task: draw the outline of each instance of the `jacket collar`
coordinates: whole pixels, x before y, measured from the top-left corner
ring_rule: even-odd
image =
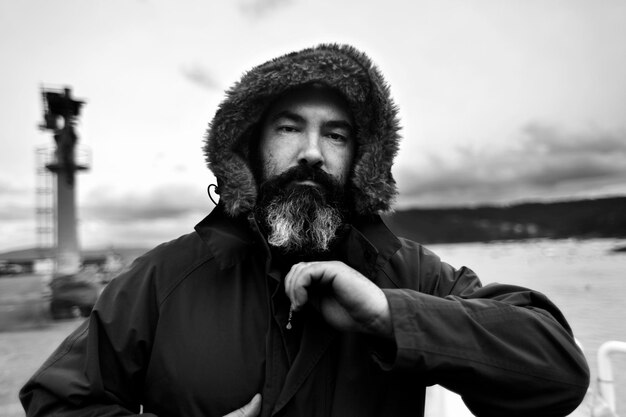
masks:
[[[349,244],[345,246],[350,252],[347,258],[349,260],[358,257],[370,257],[370,259],[360,259],[372,264],[372,268],[381,269],[400,248],[401,244],[400,240],[389,229],[378,214],[370,216],[357,218],[352,224],[348,226],[351,230],[348,234],[349,238],[354,240],[354,244]]]
[[[221,269],[225,269],[244,260],[249,256],[251,251],[261,248],[268,248],[255,222],[252,226],[244,214],[234,218],[227,215],[224,211],[222,205],[217,205],[210,214],[195,226],[195,231],[205,243],[220,265]]]
[[[233,265],[247,258],[251,251],[262,251],[267,258],[270,254],[266,241],[252,215],[241,215],[234,218],[226,214],[222,206],[218,205],[211,213],[195,226],[196,232],[207,245],[218,261],[223,269]],[[399,240],[388,228],[378,215],[359,217],[351,224],[344,226],[341,239],[337,247],[336,257],[366,275],[371,277],[374,270],[382,268],[393,254],[400,248],[401,244]]]

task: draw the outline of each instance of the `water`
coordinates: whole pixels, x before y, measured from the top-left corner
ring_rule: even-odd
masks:
[[[597,376],[597,351],[602,343],[609,340],[626,340],[626,253],[610,252],[613,248],[626,246],[626,239],[594,239],[590,240],[541,240],[521,242],[454,244],[427,245],[444,260],[456,267],[468,266],[479,275],[484,284],[495,282],[513,284],[528,287],[546,294],[562,311],[570,324],[578,341],[582,344],[592,372],[592,389],[595,389]],[[626,354],[613,355],[614,372],[618,413],[626,415]]]

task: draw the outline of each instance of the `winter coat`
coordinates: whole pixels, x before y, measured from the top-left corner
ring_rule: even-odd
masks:
[[[123,416],[138,413],[141,404],[146,415],[198,417],[222,416],[243,406],[258,392],[263,394],[262,416],[423,416],[425,386],[438,383],[460,394],[471,410],[478,416],[565,416],[580,403],[588,385],[588,367],[561,312],[543,295],[517,286],[493,284],[483,287],[469,268],[455,269],[421,246],[393,235],[377,217],[347,227],[333,257],[357,269],[383,289],[390,303],[394,334],[394,342],[354,333],[341,333],[328,326],[313,306],[295,315],[292,330],[286,329],[289,304],[281,286],[280,273],[273,269],[269,251],[253,220],[229,217],[219,206],[190,234],[160,246],[136,261],[128,271],[112,281],[102,294],[90,318],[66,340],[19,393],[29,416]],[[301,339],[298,355],[290,348]]]

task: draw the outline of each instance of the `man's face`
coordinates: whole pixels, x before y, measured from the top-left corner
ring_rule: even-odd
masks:
[[[306,165],[325,172],[341,185],[345,186],[354,156],[355,148],[354,128],[350,112],[342,97],[330,89],[319,87],[308,87],[287,93],[269,108],[262,126],[259,151],[263,168],[263,181],[268,180],[298,165]],[[304,181],[303,184],[314,186],[317,184]]]
[[[309,87],[288,93],[269,108],[263,123],[258,150],[262,169],[257,208],[268,234],[268,243],[285,254],[313,257],[328,251],[348,213],[346,185],[355,151],[355,144],[353,123],[347,106],[339,95],[327,89]]]

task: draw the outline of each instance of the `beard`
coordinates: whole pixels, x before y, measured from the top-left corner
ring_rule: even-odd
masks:
[[[299,165],[264,182],[260,188],[257,210],[267,235],[268,244],[284,255],[307,257],[313,257],[329,252],[340,228],[344,223],[348,213],[345,188],[326,172],[304,165]],[[317,185],[297,184],[298,181],[313,181]]]

